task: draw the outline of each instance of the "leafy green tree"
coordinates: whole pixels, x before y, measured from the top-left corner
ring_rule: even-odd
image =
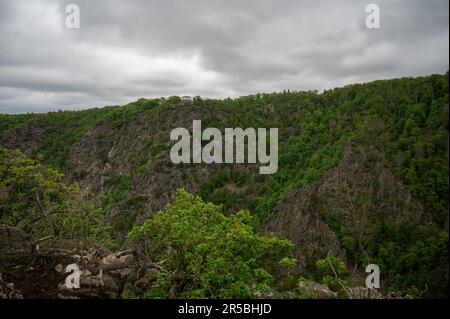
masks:
[[[344,278],[349,275],[349,272],[344,261],[339,258],[335,256],[329,256],[328,258],[321,259],[316,262],[316,267],[321,283],[326,285],[335,290],[345,289],[348,284]]]
[[[288,258],[294,246],[290,242],[273,237],[266,237],[255,234],[251,225],[252,217],[248,211],[242,211],[230,216],[223,216],[220,206],[203,202],[201,198],[190,194],[182,190],[178,190],[174,205],[167,205],[165,209],[146,221],[141,225],[135,226],[129,234],[129,239],[143,244],[145,255],[154,260],[160,261],[164,268],[144,297],[151,298],[250,298],[267,293],[274,280],[272,274],[278,267],[292,266],[294,261]]]
[[[11,150],[0,147],[0,223],[9,226],[20,228],[34,237],[53,236],[60,239],[83,241],[100,242],[112,246],[108,224],[99,207],[91,194],[81,192],[77,185],[67,185],[62,182],[63,174],[54,169],[46,167],[35,160],[28,158],[18,150]]]

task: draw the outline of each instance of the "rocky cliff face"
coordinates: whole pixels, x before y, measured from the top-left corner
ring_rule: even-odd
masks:
[[[201,186],[212,178],[224,166],[216,165],[175,165],[170,161],[169,152],[171,144],[169,140],[170,132],[174,127],[185,127],[190,129],[194,119],[204,120],[205,127],[212,116],[220,123],[231,116],[207,106],[199,107],[194,105],[189,107],[171,106],[162,111],[135,117],[121,127],[115,126],[114,122],[106,119],[98,122],[85,133],[77,143],[68,146],[69,152],[66,161],[66,180],[78,182],[82,188],[88,189],[99,195],[109,196],[108,212],[113,226],[122,223],[125,215],[127,226],[117,230],[116,235],[122,238],[133,224],[140,223],[165,206],[171,199],[177,188],[184,187],[188,192],[199,193]],[[402,219],[418,223],[431,223],[431,219],[422,205],[386,165],[384,155],[371,146],[349,142],[338,165],[323,174],[319,181],[291,192],[276,205],[270,216],[261,226],[260,231],[265,234],[272,234],[291,240],[296,246],[296,256],[299,260],[299,270],[314,270],[316,261],[330,254],[347,261],[348,253],[337,233],[329,224],[329,218],[336,220],[356,238],[356,248],[364,252],[366,248],[365,238],[369,235],[375,219],[381,217],[393,223]],[[45,138],[45,131],[35,123],[31,122],[11,132],[2,144],[11,148],[20,148],[28,154],[34,153]],[[239,196],[266,196],[264,188],[268,186],[268,179],[262,178],[251,190],[247,184],[240,188],[231,182],[224,185],[231,194]],[[231,208],[231,213],[247,206],[237,204]],[[246,171],[252,165],[241,165],[237,170]],[[285,127],[286,132],[296,131],[294,127]],[[276,116],[276,109],[270,108],[271,116]]]
[[[411,194],[383,163],[381,154],[371,157],[367,155],[374,151],[373,147],[360,145],[350,142],[343,154],[343,158],[337,166],[329,171],[316,183],[310,186],[293,190],[288,197],[278,204],[272,215],[262,226],[262,233],[275,235],[291,240],[297,247],[296,254],[300,262],[300,268],[313,268],[316,260],[327,257],[328,252],[345,260],[346,252],[341,246],[335,234],[321,218],[321,214],[325,212],[351,231],[359,240],[357,244],[361,250],[365,249],[365,239],[369,234],[375,218],[382,216],[394,224],[401,219],[416,222],[431,223],[431,217],[427,216],[422,205]]]
[[[209,166],[186,167],[172,164],[169,155],[171,143],[169,139],[170,131],[176,127],[184,127],[191,129],[193,119],[201,119],[209,117],[213,111],[212,107],[201,108],[191,105],[188,110],[179,106],[169,108],[163,112],[147,116],[134,118],[125,127],[119,128],[113,127],[109,121],[104,121],[99,123],[85,134],[81,140],[72,147],[67,160],[68,169],[67,180],[80,182],[81,187],[91,190],[100,195],[113,191],[122,180],[127,179],[126,194],[115,203],[111,211],[111,218],[114,223],[124,215],[123,206],[134,201],[139,201],[139,207],[132,218],[134,223],[139,223],[164,207],[171,199],[177,188],[182,187],[191,192],[198,192],[200,185],[209,178],[219,167]]]
[[[106,163],[106,159],[101,156],[108,156],[113,146],[113,131],[110,122],[105,120],[99,123],[85,134],[82,138],[71,150],[67,159],[67,162],[70,168],[68,176],[70,177],[79,176],[80,186],[86,189],[89,189],[96,193],[103,193],[105,190],[105,183],[111,167]]]
[[[213,107],[201,107],[192,106],[188,109],[174,106],[150,116],[136,117],[123,128],[114,127],[111,121],[103,120],[87,131],[75,145],[71,146],[67,161],[67,180],[80,182],[81,187],[100,195],[113,191],[115,181],[124,178],[129,179],[125,193],[111,208],[111,219],[114,224],[123,215],[124,203],[140,201],[140,205],[128,223],[139,223],[161,209],[171,198],[177,188],[184,187],[187,191],[197,193],[204,182],[209,180],[221,167],[214,165],[203,165],[181,166],[172,164],[169,158],[170,140],[170,130],[177,126],[190,128],[194,119],[209,119],[212,115],[221,122],[228,114],[216,113]],[[336,235],[323,219],[321,214],[326,213],[339,221],[357,235],[359,248],[364,248],[364,239],[375,217],[383,216],[394,222],[402,217],[417,222],[431,222],[423,207],[385,165],[383,154],[376,153],[370,145],[360,145],[350,142],[337,166],[324,174],[320,180],[312,185],[293,191],[276,206],[272,215],[261,227],[262,233],[275,234],[288,239],[298,246],[297,257],[301,260],[300,267],[305,268],[313,267],[315,261],[325,256],[329,252],[344,259],[346,254]],[[45,131],[35,123],[31,122],[19,129],[14,130],[2,144],[8,147],[21,149],[30,154],[34,152],[45,137]],[[254,190],[240,189],[230,184],[226,186],[231,193],[258,194],[258,186]],[[240,168],[245,171],[246,166]]]
[[[345,260],[345,251],[341,248],[337,237],[321,219],[317,210],[312,201],[313,195],[313,191],[310,187],[306,188],[294,190],[291,194],[276,207],[271,217],[262,227],[262,233],[269,235],[276,235],[282,238],[288,239],[296,245],[296,258],[300,261],[299,266],[299,272],[305,268],[313,268],[316,261],[327,256],[328,252]]]
[[[446,247],[448,232],[448,74],[427,77],[398,79],[348,86],[322,92],[292,92],[250,95],[235,99],[213,100],[196,99],[193,104],[182,105],[176,97],[164,99],[140,99],[127,105],[71,112],[57,112],[14,117],[1,117],[0,145],[21,150],[32,158],[42,154],[43,164],[64,171],[66,182],[75,182],[94,193],[102,217],[107,217],[114,229],[114,237],[121,243],[133,225],[150,217],[169,203],[176,189],[182,187],[192,193],[199,194],[207,201],[223,205],[223,213],[231,214],[241,209],[249,209],[260,223],[260,232],[287,238],[296,245],[296,255],[300,261],[298,271],[309,270],[313,277],[316,261],[330,254],[347,261],[347,266],[361,266],[374,259],[388,269],[392,289],[403,291],[418,285],[431,296],[447,295],[440,282],[448,282]],[[258,165],[173,165],[168,154],[173,143],[169,139],[171,130],[177,127],[191,128],[193,120],[202,120],[203,127],[216,127],[222,130],[227,127],[279,127],[279,171],[273,176],[258,175]],[[8,199],[10,188],[0,185],[0,200]]]
[[[317,206],[320,211],[331,210],[335,216],[342,220],[344,224],[356,228],[362,233],[375,216],[382,216],[393,222],[402,218],[417,222],[431,221],[431,217],[426,215],[422,204],[412,196],[411,192],[405,187],[401,180],[394,176],[384,161],[383,154],[378,153],[371,145],[360,145],[350,142],[344,153],[342,159],[338,165],[323,176],[317,188]]]
[[[45,136],[45,132],[44,129],[34,122],[29,122],[23,126],[15,129],[10,132],[6,139],[0,142],[0,145],[12,149],[20,149],[26,155],[30,155],[34,153],[40,146]]]

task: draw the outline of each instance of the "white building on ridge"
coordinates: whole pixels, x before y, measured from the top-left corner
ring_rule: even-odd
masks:
[[[193,102],[193,98],[190,96],[182,96],[181,99],[182,103],[185,104],[191,104]]]

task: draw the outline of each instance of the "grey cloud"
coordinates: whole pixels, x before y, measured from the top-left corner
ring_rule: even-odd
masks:
[[[139,97],[154,97],[177,94],[197,94],[210,97],[222,97],[286,89],[321,89],[381,78],[412,75],[424,75],[448,70],[449,4],[447,0],[377,0],[381,10],[381,29],[371,31],[365,27],[365,8],[372,0],[342,0],[338,1],[312,0],[250,0],[246,1],[170,0],[166,1],[84,0],[0,0],[0,112],[9,113],[52,110],[59,108],[77,108],[124,103]],[[81,30],[64,29],[65,6],[70,3],[79,4],[81,11]]]

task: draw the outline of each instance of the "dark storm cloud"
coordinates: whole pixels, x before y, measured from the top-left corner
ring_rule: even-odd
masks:
[[[401,0],[379,1],[343,0],[339,1],[257,0],[240,1],[180,0],[163,1],[87,0],[59,1],[53,0],[0,0],[0,112],[10,113],[86,107],[125,103],[137,98],[187,94],[197,94],[210,97],[237,96],[241,94],[288,89],[321,89],[375,79],[446,72],[448,68],[448,5],[448,0]],[[77,3],[81,10],[81,27],[78,31],[64,28],[65,8],[68,3]],[[368,3],[377,3],[381,10],[381,28],[369,30],[365,26],[365,8]]]

